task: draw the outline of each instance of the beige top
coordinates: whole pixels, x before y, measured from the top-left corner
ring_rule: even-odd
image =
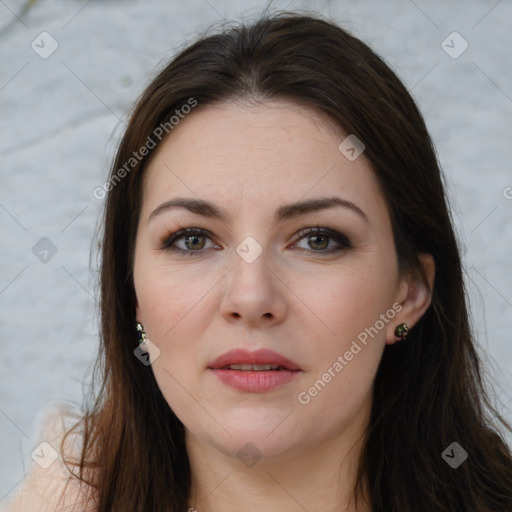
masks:
[[[85,494],[83,491],[87,485],[79,483],[78,479],[72,477],[64,463],[60,448],[61,441],[65,430],[72,426],[80,416],[67,404],[60,403],[51,405],[43,410],[37,422],[39,426],[37,441],[31,454],[30,467],[20,489],[5,503],[0,503],[0,512],[95,512],[97,509],[92,502],[87,505],[84,501]],[[81,442],[81,436],[74,431],[67,439],[64,449],[67,460],[79,461]],[[77,472],[79,468],[69,465],[73,471]]]

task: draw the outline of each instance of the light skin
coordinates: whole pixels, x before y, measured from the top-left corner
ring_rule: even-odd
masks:
[[[393,331],[402,321],[412,328],[430,305],[430,291],[413,275],[399,275],[390,219],[385,201],[365,154],[350,162],[337,148],[347,135],[321,113],[285,100],[250,103],[232,102],[201,106],[179,123],[159,147],[146,170],[134,263],[134,282],[137,298],[136,316],[147,332],[154,375],[168,404],[184,425],[193,478],[190,505],[201,511],[354,511],[353,488],[372,401],[371,389],[384,347],[398,340]],[[228,350],[269,348],[297,362],[302,370],[290,383],[264,393],[241,392],[222,383],[207,368],[211,361]],[[297,399],[300,393],[308,390],[349,348],[358,335],[388,313],[394,303],[400,308],[352,359],[306,405]],[[281,206],[296,202],[335,196],[351,202],[363,212],[365,217],[349,207],[335,206],[276,220],[275,213]],[[209,201],[227,213],[225,219],[203,216],[181,207],[157,209],[160,205],[179,197]],[[208,230],[209,235],[183,235],[172,246],[189,254],[162,248],[170,234],[184,227]],[[250,264],[236,250],[249,235],[264,251]],[[326,234],[297,234],[302,230],[318,226],[347,236],[349,248]],[[261,459],[250,467],[236,453],[249,442]],[[433,257],[422,253],[421,258],[432,289],[434,274]],[[371,511],[364,501],[356,510]]]

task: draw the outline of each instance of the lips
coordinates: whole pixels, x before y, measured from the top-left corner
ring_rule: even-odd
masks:
[[[298,364],[278,353],[267,349],[252,351],[241,349],[236,349],[223,354],[208,365],[208,371],[223,384],[240,392],[251,393],[265,393],[282,387],[298,378],[302,371]]]
[[[268,349],[262,349],[254,351],[250,351],[242,349],[235,349],[223,354],[208,365],[208,369],[240,371],[278,371],[282,370],[293,371],[300,371],[301,369],[298,364],[278,353]]]

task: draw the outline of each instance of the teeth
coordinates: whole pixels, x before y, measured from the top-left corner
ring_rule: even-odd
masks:
[[[255,365],[249,364],[233,364],[226,367],[225,368],[233,370],[252,371],[261,371],[278,370],[280,366],[269,364],[253,364]]]

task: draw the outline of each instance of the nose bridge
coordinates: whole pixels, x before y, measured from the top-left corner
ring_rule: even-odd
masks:
[[[242,290],[248,297],[252,293],[256,295],[267,294],[267,289],[271,284],[269,274],[272,275],[269,265],[269,258],[270,250],[258,242],[254,236],[250,235],[244,238],[235,248],[235,252],[233,255],[230,287],[237,286],[247,287],[247,290]]]
[[[222,313],[230,318],[239,317],[253,323],[270,318],[275,320],[281,318],[285,309],[285,304],[282,292],[275,277],[269,257],[272,251],[266,249],[258,242],[254,236],[248,235],[235,248],[232,259],[232,265],[229,273],[225,292],[222,303]]]
[[[240,242],[236,248],[236,252],[241,259],[247,264],[249,265],[253,263],[259,259],[267,259],[260,256],[265,252],[263,246],[258,242],[254,236],[248,235]],[[261,235],[259,238],[261,239]]]

